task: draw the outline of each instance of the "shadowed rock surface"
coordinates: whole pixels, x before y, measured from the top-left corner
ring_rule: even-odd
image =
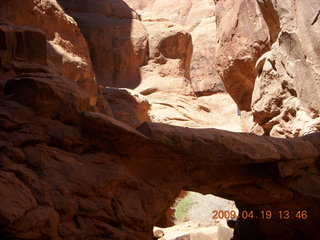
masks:
[[[20,0],[13,0],[9,1],[1,0],[0,11],[0,16],[18,25],[31,25],[39,28],[46,33],[46,48],[42,48],[42,52],[46,50],[48,54],[47,65],[51,67],[51,69],[57,73],[62,74],[69,80],[77,83],[81,89],[87,92],[91,99],[91,104],[94,105],[97,97],[97,87],[87,44],[76,23],[73,18],[66,14],[56,0],[47,0],[43,1],[29,0],[23,1],[23,5]],[[36,42],[30,43],[30,48],[32,45],[37,46]]]
[[[137,13],[127,6],[125,2],[117,0],[108,1],[104,0],[96,0],[92,1],[86,0],[77,1],[71,0],[57,0],[64,8],[77,22],[89,45],[90,53],[97,79],[99,85],[111,87],[119,87],[134,88],[138,86],[140,82],[140,73],[139,68],[146,63],[147,39],[148,36],[143,25],[140,21]]]
[[[241,213],[252,211],[261,218],[261,211],[272,211],[273,216],[270,220],[258,218],[238,220],[235,227],[235,239],[315,239],[319,234],[320,207],[319,203],[320,193],[319,159],[320,155],[320,134],[315,133],[298,138],[281,139],[244,133],[234,133],[210,128],[196,129],[146,122],[134,128],[111,117],[112,115],[134,126],[146,119],[145,110],[137,111],[134,119],[121,119],[114,109],[122,109],[121,104],[110,104],[113,114],[109,108],[108,100],[96,106],[90,91],[76,81],[70,81],[65,72],[57,70],[57,66],[48,63],[51,56],[48,52],[48,36],[43,29],[13,24],[1,19],[0,24],[0,233],[1,239],[93,239],[152,240],[152,230],[182,190],[209,193],[235,201]],[[147,107],[147,101],[140,102],[132,98],[124,103],[138,109],[143,106]],[[290,218],[280,220],[278,210],[289,211]],[[283,32],[279,41],[284,42],[293,39]],[[106,12],[98,7],[105,1],[96,1],[94,11]],[[128,91],[121,92],[118,88],[116,93],[109,89],[109,95],[120,93],[128,97]],[[307,210],[307,217],[303,219],[296,214]],[[182,63],[185,57],[183,53],[177,62]],[[49,10],[53,1],[45,1]],[[171,62],[171,52],[164,52]],[[187,79],[184,71],[178,75]],[[169,38],[167,46],[174,46]],[[312,20],[312,26],[318,23]],[[114,4],[119,1],[109,1]]]

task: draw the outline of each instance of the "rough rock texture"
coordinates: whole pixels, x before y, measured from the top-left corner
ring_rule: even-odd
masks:
[[[122,1],[112,0],[113,1],[99,0],[90,1],[88,0],[75,1],[71,0],[58,0],[65,9],[78,23],[89,45],[90,53],[97,79],[98,84],[107,87],[135,88],[140,82],[140,74],[139,67],[146,63],[147,45],[147,39],[148,35],[139,19],[139,16]]]
[[[258,73],[255,67],[256,62],[263,53],[270,49],[270,45],[272,44],[267,23],[264,19],[261,11],[259,7],[258,1],[234,0],[218,0],[216,7],[216,12],[218,37],[218,42],[216,56],[216,66],[228,92],[238,105],[239,109],[249,111],[250,109],[251,99],[254,83]]]
[[[182,95],[189,96],[195,96],[190,83],[190,61],[192,54],[192,46],[191,35],[182,28],[181,26],[171,22],[165,22],[149,21],[144,23],[145,26],[149,35],[149,58],[148,64],[141,68],[141,83],[135,90],[139,92],[147,97],[151,102],[154,100],[158,100],[159,95],[167,99],[172,96]],[[163,116],[160,113],[159,116]]]
[[[320,125],[320,107],[319,103],[320,95],[319,89],[320,79],[320,63],[319,50],[320,38],[319,34],[320,28],[320,23],[318,19],[320,8],[319,1],[289,1],[285,4],[291,4],[292,8],[288,9],[281,0],[274,3],[274,7],[268,5],[270,11],[276,11],[280,20],[281,30],[277,40],[270,51],[259,62],[261,73],[257,79],[252,102],[252,109],[254,120],[262,127],[264,132],[272,136],[283,137],[291,137],[304,135],[311,132],[319,131]]]
[[[102,91],[102,96],[107,100],[114,118],[131,126],[135,127],[139,126],[142,122],[146,122],[151,121],[148,112],[150,109],[150,104],[146,98],[142,95],[132,90],[127,89],[115,88],[104,88]]]
[[[221,226],[201,227],[192,226],[192,222],[186,222],[186,223],[163,229],[157,228],[154,229],[154,236],[156,236],[155,232],[156,233],[160,233],[159,232],[163,234],[163,236],[155,239],[164,240],[218,240],[231,239],[233,235],[233,230],[228,227]]]
[[[65,13],[56,0],[26,0],[22,2],[19,0],[14,0],[6,1],[2,0],[0,6],[0,16],[16,24],[23,25],[30,25],[38,27],[46,33],[47,41],[47,48],[48,56],[47,63],[54,71],[62,73],[66,78],[78,84],[80,88],[87,92],[91,98],[91,104],[94,105],[97,97],[97,91],[96,84],[88,49],[87,44],[78,27],[76,22],[71,17]]]
[[[99,237],[110,239],[151,239],[152,227],[182,189],[214,194],[235,200],[240,210],[269,210],[288,209],[293,211],[300,210],[308,210],[308,220],[280,220],[275,218],[271,223],[264,220],[251,223],[254,230],[268,239],[300,239],[302,235],[309,239],[318,234],[319,211],[318,206],[319,177],[317,165],[319,141],[319,135],[308,136],[303,139],[282,140],[246,134],[237,134],[210,129],[196,130],[160,124],[143,124],[138,131],[105,115],[85,111],[88,104],[81,108],[74,106],[73,101],[81,102],[81,96],[77,94],[76,86],[63,88],[71,95],[56,99],[59,81],[54,78],[49,82],[54,90],[43,96],[55,103],[61,101],[75,111],[72,119],[66,119],[57,113],[58,109],[50,109],[48,114],[48,106],[42,106],[43,99],[39,98],[34,105],[23,106],[28,104],[21,100],[23,92],[19,91],[23,85],[23,79],[7,81],[4,87],[4,97],[1,102],[1,182],[6,186],[1,190],[2,197],[12,195],[0,204],[1,233],[3,237],[19,239],[85,239]],[[36,76],[30,75],[29,80],[38,81]],[[21,186],[18,193],[14,187]]]
[[[33,27],[17,26],[1,20],[0,29],[0,227],[0,239],[95,239],[148,240],[152,238],[152,229],[182,190],[209,193],[236,201],[240,214],[252,210],[261,217],[261,211],[272,211],[272,219],[238,219],[235,228],[236,239],[315,239],[320,233],[318,226],[320,218],[319,198],[320,188],[319,182],[320,134],[316,133],[293,139],[282,139],[211,129],[193,129],[157,123],[144,123],[135,129],[105,114],[93,112],[100,108],[110,115],[106,101],[95,107],[90,104],[90,97],[81,85],[67,79],[64,72],[59,73],[55,64],[47,64],[51,58],[47,45],[49,37],[45,35],[46,31]],[[175,93],[187,97],[185,106],[191,104],[190,97],[196,98],[186,74],[188,70],[183,63],[187,57],[189,47],[175,49],[175,41],[190,38],[187,32],[172,42],[165,37],[166,52],[160,47],[166,61],[177,61],[177,79],[184,79],[175,86],[185,86]],[[121,17],[124,11],[132,13],[132,11],[117,7],[122,2],[113,0],[104,5],[107,1],[90,1],[99,18],[104,14],[112,12],[126,23],[130,17]],[[300,54],[300,48],[285,48],[287,41],[295,43],[299,37],[294,38],[292,31],[281,32],[272,49],[277,47],[288,54]],[[312,77],[318,71],[317,56],[310,49],[317,49],[318,44],[303,45],[300,40],[302,50],[307,45],[305,62]],[[277,6],[277,11],[284,10],[285,5],[259,1],[257,6],[262,15],[274,13],[273,6]],[[293,70],[295,80],[302,59],[290,58],[283,64],[290,75]],[[52,1],[34,1],[38,6],[20,14],[36,14],[41,6],[51,7]],[[312,35],[314,27],[319,27],[316,13],[309,26],[300,30]],[[1,1],[1,12],[5,6],[16,7],[17,1]],[[295,27],[290,17],[282,16],[280,23]],[[143,91],[145,95],[160,99],[162,92],[154,92]],[[262,60],[261,82],[270,62]],[[290,219],[280,219],[278,210],[289,211]],[[310,105],[311,99],[304,92],[305,87],[301,88],[301,98]],[[146,76],[148,67],[162,65],[162,57],[159,62],[152,63],[141,70]],[[78,8],[91,16],[86,7],[89,2],[82,1]],[[297,211],[308,211],[305,219],[298,218]],[[284,84],[284,89],[294,96],[291,85]],[[15,22],[15,11],[7,11],[9,18]],[[299,9],[309,14],[308,6],[299,5]],[[161,80],[172,80],[156,73]],[[171,55],[176,49],[179,53],[178,58]],[[257,101],[257,111],[253,113],[256,120],[259,112]],[[35,19],[43,22],[47,15]],[[163,94],[171,89],[164,85]],[[291,62],[299,64],[289,69]],[[58,20],[61,11],[55,11]],[[279,59],[275,55],[275,61],[281,61],[281,54]],[[206,113],[211,109],[201,107]],[[312,11],[319,6],[314,3]],[[271,22],[265,21],[269,28]],[[165,102],[169,96],[164,94]],[[170,31],[166,29],[154,32]],[[156,60],[153,56],[149,62]],[[176,109],[185,107],[177,105]]]
[[[279,137],[287,137],[302,136],[308,133],[319,131],[319,93],[318,89],[320,68],[319,47],[320,38],[318,33],[320,25],[319,20],[320,3],[315,0],[302,1],[298,0],[279,1],[275,0],[242,1],[226,0],[218,0],[216,9],[218,32],[218,44],[216,65],[220,75],[225,84],[226,88],[241,110],[251,111],[252,121],[249,127],[251,132]]]
[[[184,126],[201,127],[220,127],[231,130],[241,131],[240,120],[236,114],[236,106],[228,96],[218,95],[209,100],[196,97],[224,91],[224,87],[218,76],[210,62],[214,60],[215,38],[215,26],[207,37],[205,29],[215,23],[214,18],[214,5],[206,0],[204,4],[196,3],[192,9],[188,10],[189,17],[185,19],[185,28],[177,23],[180,15],[173,19],[165,20],[159,15],[149,16],[146,10],[141,17],[125,3],[117,0],[111,1],[102,0],[90,1],[74,1],[60,0],[59,2],[70,15],[76,20],[88,43],[93,64],[98,84],[104,87],[116,87],[127,88],[129,93],[133,90],[145,96],[151,105],[149,113],[150,120]],[[107,102],[122,102],[116,99],[106,99],[102,96],[98,96],[98,110],[111,116],[110,109]],[[220,103],[226,98],[228,102],[228,110],[220,114],[220,108],[210,109],[211,102],[217,99]],[[131,117],[117,117],[117,113],[112,115],[135,127],[139,122],[134,113]],[[192,35],[197,39],[195,50],[193,55]],[[159,2],[159,6],[154,9],[162,9],[162,15],[166,12]],[[207,15],[206,21],[201,21],[200,14]],[[187,28],[196,29],[191,35],[187,30]],[[137,108],[125,112],[140,112]],[[193,19],[190,15],[196,15],[198,19]],[[224,117],[228,121],[221,121]],[[179,6],[183,5],[182,1]],[[200,109],[201,113],[197,114]]]
[[[236,114],[237,109],[232,99],[226,94],[213,94],[224,90],[223,85],[214,69],[213,61],[215,52],[215,29],[214,6],[213,2],[206,1],[194,2],[190,1],[182,2],[157,1],[153,2],[133,1],[127,0],[128,5],[138,11],[141,16],[142,22],[148,34],[148,44],[147,48],[148,58],[147,64],[140,68],[141,83],[134,89],[147,98],[151,105],[149,113],[151,121],[191,127],[216,127],[241,132],[240,119]],[[217,104],[225,101],[223,108]]]
[[[214,2],[210,0],[195,0],[179,1],[155,0],[151,1],[137,0],[125,0],[128,5],[139,13],[144,23],[150,21],[159,22],[164,21],[181,24],[192,36],[193,46],[193,55],[191,61],[190,73],[192,86],[196,94],[200,96],[225,91],[223,84],[214,66],[215,57],[216,35],[215,6]]]

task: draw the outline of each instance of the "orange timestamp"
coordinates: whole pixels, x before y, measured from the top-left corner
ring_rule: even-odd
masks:
[[[237,214],[237,212],[233,210],[229,211],[229,210],[224,211],[220,210],[221,211],[215,211],[211,212],[213,213],[212,219],[244,219],[242,220],[251,219],[264,220],[275,219],[284,220],[295,219],[299,219],[304,220],[308,218],[308,214],[307,210],[298,210],[294,211],[286,210],[276,210],[278,211],[272,210],[274,211],[268,210],[257,211],[249,210],[243,210]]]

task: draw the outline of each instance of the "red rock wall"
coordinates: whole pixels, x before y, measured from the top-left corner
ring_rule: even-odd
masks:
[[[18,0],[9,1],[1,1],[0,10],[1,17],[19,25],[31,25],[39,28],[46,33],[47,41],[47,51],[48,55],[47,64],[54,70],[63,74],[69,80],[77,83],[80,87],[82,89],[88,93],[91,99],[91,104],[94,105],[97,97],[97,87],[86,41],[82,35],[76,23],[73,18],[66,14],[56,0],[37,1],[31,0],[22,1]]]
[[[98,238],[128,240],[148,240],[152,238],[152,228],[178,195],[182,189],[213,194],[236,201],[239,210],[259,212],[269,210],[276,214],[279,209],[295,212],[306,210],[309,216],[303,221],[294,217],[286,220],[275,217],[270,221],[260,219],[240,220],[236,227],[237,239],[247,239],[254,234],[260,238],[271,239],[315,239],[319,234],[319,174],[320,138],[318,133],[295,139],[282,139],[235,133],[213,129],[193,129],[158,123],[144,123],[137,128],[133,128],[105,114],[94,112],[92,97],[82,85],[67,78],[65,71],[57,71],[58,67],[47,49],[51,41],[45,30],[13,24],[1,19],[0,24],[0,227],[0,238],[5,239],[94,239]],[[294,2],[303,13],[295,15],[299,29],[296,34],[291,32],[297,25],[292,25],[291,17],[280,2],[266,2],[266,6],[246,3],[234,6],[245,8],[252,5],[252,15],[265,18],[267,13],[274,14],[270,6],[282,13],[280,23],[286,26],[271,48],[271,56],[261,60],[262,71],[258,71],[260,83],[265,79],[266,73],[274,71],[274,67],[284,74],[271,83],[281,83],[282,90],[300,101],[298,107],[311,105],[317,108],[315,85],[303,84],[294,80],[306,78],[311,83],[317,84],[317,55],[313,52],[317,47],[317,35],[305,45],[300,39],[301,31],[313,35],[318,27],[316,19],[307,17],[318,5],[310,0],[313,9],[298,2]],[[36,17],[42,7],[61,9],[52,1],[34,2],[30,10],[23,13],[33,15],[40,23],[44,18]],[[92,11],[106,13],[101,1],[96,1]],[[262,26],[272,26],[271,22],[259,20]],[[257,55],[249,55],[248,67]],[[0,6],[13,7],[12,0]],[[15,17],[14,11],[10,11],[10,19],[14,21]],[[241,40],[242,30],[234,33]],[[123,11],[118,9],[112,13],[123,15]],[[282,113],[286,108],[282,107],[274,113]],[[288,79],[287,75],[293,79],[285,83],[282,78]],[[185,56],[176,61],[179,66]],[[303,49],[306,53],[306,59],[301,54]],[[62,10],[57,12],[58,20]],[[315,94],[308,97],[307,92]],[[306,68],[314,71],[305,72]],[[253,105],[258,108],[258,101]],[[75,33],[78,38],[79,29]],[[74,21],[71,28],[76,26]],[[243,16],[250,23],[250,19]]]

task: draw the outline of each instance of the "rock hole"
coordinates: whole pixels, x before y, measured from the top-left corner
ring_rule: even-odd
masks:
[[[239,212],[233,201],[221,198],[210,194],[204,195],[200,193],[188,191],[182,191],[171,207],[166,213],[164,218],[162,224],[166,223],[168,227],[162,227],[154,226],[154,239],[165,240],[210,240],[214,239],[225,240],[230,240],[233,236],[233,232],[232,225],[234,225]]]

